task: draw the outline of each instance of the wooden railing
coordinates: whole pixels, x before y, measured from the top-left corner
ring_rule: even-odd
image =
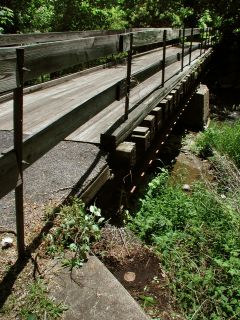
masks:
[[[0,35],[0,94],[6,92],[13,91],[14,119],[14,146],[0,155],[0,198],[15,188],[18,253],[21,258],[24,254],[23,195],[23,170],[33,163],[71,133],[100,111],[119,97],[116,93],[117,87],[124,87],[124,93],[126,98],[125,109],[125,120],[128,116],[131,81],[131,70],[133,50],[155,44],[163,45],[163,59],[140,72],[133,74],[138,80],[142,81],[162,69],[162,86],[164,86],[164,75],[166,66],[177,61],[181,60],[183,65],[184,56],[196,49],[206,47],[210,40],[209,35],[209,30],[205,31],[208,36],[201,40],[201,29],[157,29],[149,28],[142,30],[133,29],[131,33],[122,33],[118,31],[98,31],[21,35]],[[77,106],[66,114],[40,130],[35,134],[23,140],[23,93],[24,83],[29,80],[34,79],[44,74],[59,71],[76,65],[122,52],[128,52],[127,75],[125,80],[113,85],[102,94],[94,97]],[[178,39],[182,47],[181,55],[174,55],[166,58],[166,50],[168,43]],[[200,44],[195,45],[191,44],[197,36]],[[186,41],[190,41],[189,47],[185,46]],[[10,47],[4,47],[13,45],[18,43],[18,46]]]

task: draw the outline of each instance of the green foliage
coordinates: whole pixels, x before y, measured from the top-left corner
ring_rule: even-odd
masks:
[[[100,235],[100,227],[105,219],[101,215],[101,211],[95,206],[93,204],[87,212],[82,201],[76,198],[75,198],[71,205],[67,205],[62,207],[58,215],[59,219],[57,225],[48,236],[49,243],[48,252],[51,254],[60,254],[62,258],[62,263],[66,266],[72,268],[76,266],[81,267],[90,249],[90,242],[99,239]]]
[[[24,302],[24,306],[23,306],[20,314],[22,319],[27,320],[35,320],[46,319],[50,320],[54,319],[58,319],[67,308],[64,305],[55,303],[54,300],[48,297],[48,292],[46,286],[43,281],[39,279],[30,285],[26,296]]]
[[[95,0],[65,0],[61,1],[55,0],[2,0],[2,6],[0,10],[3,14],[6,24],[0,26],[6,32],[34,32],[79,30],[100,29],[119,29],[127,27],[180,27],[184,25],[188,27],[192,27],[198,24],[201,27],[221,27],[229,33],[234,30],[237,34],[239,27],[239,9],[238,0],[234,0],[227,3],[223,0],[215,0],[211,1],[201,0],[192,1],[188,0],[170,0],[166,1],[156,0],[111,0],[107,1]],[[0,13],[0,22],[2,16]],[[10,25],[13,21],[13,26]]]
[[[24,14],[19,17],[21,22],[24,27],[24,32],[33,32],[31,31],[37,32],[35,31],[47,32],[52,30],[52,23],[54,15],[54,11],[53,10],[54,8],[51,0],[32,0],[25,10]]]
[[[240,137],[240,121],[234,123],[220,123],[212,122],[211,126],[205,131],[201,133],[197,139],[195,144],[194,149],[196,153],[203,157],[207,157],[213,154],[213,149],[217,150],[221,155],[226,154],[229,158],[233,160],[238,167],[240,167],[240,143],[239,145]]]
[[[13,11],[7,7],[1,6],[0,7],[0,34],[4,32],[5,27],[8,25],[12,25],[13,23]]]
[[[155,250],[159,253],[162,263],[170,278],[170,287],[175,296],[186,319],[212,320],[238,318],[240,313],[240,212],[240,197],[237,208],[231,205],[230,197],[228,193],[229,198],[208,190],[205,185],[196,185],[191,194],[186,194],[179,186],[170,184],[168,174],[164,169],[161,174],[151,181],[145,197],[141,201],[141,208],[129,224],[130,228],[143,240],[150,244],[155,246]]]
[[[193,9],[188,7],[181,7],[177,10],[169,10],[166,12],[161,13],[159,17],[160,19],[164,20],[168,19],[170,23],[171,26],[177,28],[183,27],[184,25],[185,20],[191,16],[192,14],[193,16]]]
[[[139,298],[142,302],[143,306],[143,308],[154,305],[157,303],[156,299],[151,296],[141,295],[140,294]]]

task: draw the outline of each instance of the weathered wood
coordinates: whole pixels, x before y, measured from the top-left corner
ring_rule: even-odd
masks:
[[[25,66],[29,71],[25,73],[24,80],[29,80],[37,77],[40,75],[62,70],[72,66],[96,59],[119,52],[119,35],[111,35],[109,36],[104,36],[79,39],[80,40],[70,40],[58,42],[53,42],[24,46],[25,52]]]
[[[132,134],[130,138],[131,140],[132,141],[136,143],[137,156],[138,155],[142,152],[147,150],[150,147],[151,135],[150,131],[148,127],[142,127],[140,128],[145,128],[145,130],[139,130],[141,131],[140,134],[138,133],[139,129],[138,128],[140,127],[138,127],[134,129]],[[143,133],[144,131],[144,135]]]
[[[84,102],[74,103],[76,105],[71,107],[71,111],[64,115],[60,114],[58,118],[48,125],[46,125],[35,134],[24,140],[23,147],[23,159],[29,164],[25,164],[24,168],[30,165],[67,136],[72,132],[77,129],[90,118],[97,114],[100,110],[114,101],[116,96],[116,87],[110,87],[110,88],[103,90],[90,99]],[[133,127],[138,125],[143,119],[153,108],[159,104],[159,100],[168,94],[174,87],[190,70],[188,66],[185,71],[180,75],[174,77],[169,80],[167,88],[157,90],[136,108],[130,112],[130,119],[125,123],[120,124],[116,132],[111,129],[109,130],[114,134],[110,138],[110,144],[116,146],[126,138],[131,132]],[[0,195],[3,196],[13,189],[16,185],[18,170],[16,163],[16,157],[12,148],[10,151],[0,157]],[[195,61],[196,64],[201,62]],[[207,54],[203,56],[203,58],[208,55]]]
[[[185,37],[190,38],[192,36],[200,35],[200,28],[186,28],[185,31]]]
[[[22,151],[23,129],[23,77],[24,55],[24,49],[18,48],[17,51],[17,63],[18,71],[19,87],[14,90],[14,118],[14,149],[16,153],[17,162],[19,177],[15,190],[15,204],[16,218],[17,240],[18,256],[20,259],[24,257],[25,248],[24,233],[24,215],[23,192],[23,172]]]
[[[178,103],[178,92],[176,88],[172,90],[171,89],[170,95],[174,96],[173,97],[173,104],[174,108],[176,108]]]
[[[120,124],[116,129],[112,128],[108,129],[105,133],[101,135],[101,142],[102,148],[109,151],[116,148],[117,145],[126,139],[128,135],[132,133],[132,127],[136,127],[143,120],[146,115],[150,113],[152,109],[159,105],[159,101],[169,94],[172,89],[191,71],[195,65],[202,63],[207,55],[207,53],[201,61],[194,61],[190,67],[186,67],[184,71],[168,80],[168,84],[166,87],[162,88],[156,90],[134,109],[130,111],[128,120]],[[211,51],[208,52],[211,54]]]
[[[19,175],[19,173],[17,163],[16,155],[15,151],[12,149],[5,153],[6,154],[1,154],[0,157],[0,198],[1,198],[12,190],[16,187]]]
[[[162,109],[163,113],[163,121],[167,119],[168,119],[170,113],[169,110],[169,101],[165,98],[161,100],[157,106],[158,107],[160,107]]]
[[[1,93],[14,89],[18,86],[16,75],[17,63],[16,53],[16,49],[14,48],[0,48],[0,93]]]
[[[131,78],[131,88],[135,87],[137,85],[153,75],[161,70],[163,66],[163,62],[164,61],[160,60],[156,62],[155,62],[136,72],[133,72]],[[169,56],[165,59],[165,68],[178,61],[179,61],[179,57],[180,51],[177,53],[173,54]],[[119,85],[117,93],[117,100],[119,100],[123,97],[124,97],[125,92],[126,84],[125,80],[119,81]],[[193,47],[192,45],[192,52],[198,49],[198,45],[194,45]],[[189,51],[188,47],[187,49],[184,50],[184,56],[188,55]]]
[[[120,143],[116,150],[114,157],[114,166],[116,167],[120,167],[122,168],[124,166],[130,167],[130,168],[135,166],[136,162],[136,144],[137,143],[124,141],[125,142]]]
[[[144,118],[142,124],[141,122],[141,126],[149,128],[150,132],[150,136],[151,140],[153,140],[155,135],[155,125],[156,119],[154,115],[148,114],[150,115],[148,115]]]
[[[97,30],[79,31],[59,32],[41,33],[19,34],[0,34],[0,47],[6,46],[21,45],[49,42],[56,41],[61,41],[70,40],[88,37],[99,36],[111,35],[124,33],[128,30],[123,29],[119,30]]]
[[[156,128],[156,130],[159,130],[161,127],[163,123],[163,108],[159,106],[156,107],[152,110],[150,114],[154,115],[156,120],[155,122]]]
[[[109,180],[110,176],[110,170],[108,165],[106,165],[102,170],[101,172],[93,182],[84,189],[79,196],[83,201],[84,203],[88,203],[92,200],[103,185]]]
[[[133,47],[136,48],[144,46],[163,42],[163,35],[165,29],[167,31],[167,35],[166,39],[167,41],[171,41],[179,38],[179,29],[165,28],[156,28],[154,29],[148,29],[143,31],[133,32]],[[129,35],[127,34],[122,36],[122,46],[125,47],[125,51],[129,50],[129,42],[130,44]]]
[[[25,163],[24,169],[32,164],[58,143],[96,114],[103,108],[112,103],[115,99],[116,92],[111,87],[102,92],[101,92],[80,105],[76,105],[76,107],[68,113],[62,116],[30,137],[27,137],[23,142],[23,159]],[[14,159],[11,153],[15,153],[12,148],[8,153],[0,158],[0,180],[1,190],[0,195],[1,197],[5,195],[15,187],[17,182],[16,177],[18,174],[18,170],[15,157]],[[10,182],[6,184],[7,180],[10,172]]]
[[[172,115],[174,107],[174,102],[173,95],[169,94],[164,98],[169,101],[168,102],[169,115]]]

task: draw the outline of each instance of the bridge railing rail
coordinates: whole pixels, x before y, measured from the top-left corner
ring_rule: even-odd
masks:
[[[143,79],[162,69],[162,78],[164,79],[165,66],[182,59],[193,49],[194,36],[200,36],[200,29],[176,29],[164,28],[154,29],[150,28],[146,30],[133,30],[129,33],[111,33],[103,36],[99,31],[97,36],[85,37],[77,39],[60,40],[52,41],[45,41],[49,36],[37,36],[33,39],[43,42],[12,47],[4,47],[0,48],[0,93],[12,90],[14,91],[13,102],[14,143],[13,147],[1,153],[0,158],[0,198],[15,188],[16,217],[18,252],[20,257],[24,255],[24,223],[23,200],[23,170],[28,167],[95,114],[99,112],[99,108],[104,108],[117,98],[111,91],[106,91],[103,99],[92,98],[90,103],[83,103],[48,125],[44,127],[35,134],[23,140],[23,90],[25,82],[46,73],[58,71],[78,64],[121,52],[128,52],[127,74],[125,88],[125,120],[129,112],[129,102],[132,76],[131,71],[133,50],[140,47],[158,43],[163,46],[163,55],[159,60],[159,65],[150,72],[148,71],[146,76],[142,73],[133,75]],[[166,49],[169,42],[178,39],[182,47],[182,54],[166,58]],[[21,35],[24,42],[33,41],[31,34],[27,40]],[[191,42],[188,48],[184,47],[186,40]],[[17,41],[13,37],[12,42],[8,40],[8,45]],[[2,39],[0,35],[0,46]]]

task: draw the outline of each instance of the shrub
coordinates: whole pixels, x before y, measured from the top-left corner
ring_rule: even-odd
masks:
[[[141,239],[154,246],[161,258],[162,263],[170,277],[170,287],[175,295],[186,319],[234,319],[240,315],[240,214],[227,198],[209,190],[202,184],[197,184],[191,194],[187,194],[178,186],[173,186],[168,183],[168,174],[165,170],[150,183],[146,196],[141,201],[141,207],[129,225],[132,230],[139,235]]]

